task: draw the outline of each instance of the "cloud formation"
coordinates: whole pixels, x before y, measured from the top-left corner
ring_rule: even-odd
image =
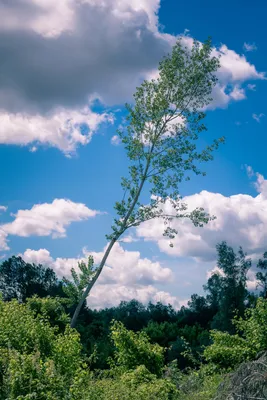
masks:
[[[113,137],[111,139],[111,144],[117,146],[121,143],[121,141],[118,135],[113,135]]]
[[[142,75],[157,65],[158,61],[170,48],[170,44],[164,35],[159,35],[156,28],[159,0],[146,1],[92,0],[69,0],[53,1],[21,0],[2,3],[0,11],[5,17],[5,23],[0,26],[0,41],[6,45],[0,47],[0,57],[6,61],[1,65],[0,92],[0,107],[12,112],[24,112],[52,110],[59,105],[63,107],[81,107],[87,103],[89,96],[96,93],[107,104],[120,103],[131,95]],[[22,18],[22,10],[27,14],[27,18]]]
[[[37,236],[52,236],[52,238],[66,237],[66,227],[70,225],[73,222],[85,220],[96,216],[100,212],[90,209],[82,203],[75,203],[66,199],[56,199],[51,203],[46,203],[34,205],[30,210],[20,210],[12,217],[16,218],[12,222],[0,225],[0,232],[2,232],[2,246],[7,235],[14,235],[22,237]]]
[[[265,74],[256,70],[255,66],[249,63],[244,55],[240,55],[226,46],[226,45],[222,45],[219,49],[213,49],[213,55],[220,58],[220,64],[221,66],[217,73],[218,83],[214,89],[212,94],[213,100],[207,109],[226,108],[231,101],[238,101],[246,98],[245,88],[241,85],[248,80],[265,80]]]
[[[152,285],[158,284],[162,286],[168,284],[173,277],[172,272],[169,268],[163,268],[159,262],[153,262],[146,258],[142,258],[139,252],[135,251],[127,251],[123,249],[121,245],[117,243],[113,248],[102,273],[97,283],[93,289],[88,299],[89,306],[93,308],[102,308],[117,305],[123,300],[129,301],[134,298],[144,303],[161,301],[165,304],[169,303],[178,309],[179,305],[178,298],[163,290],[159,289]],[[63,258],[59,258],[53,259],[48,250],[44,249],[35,250],[27,249],[22,256],[28,262],[40,263],[53,268],[59,277],[65,276],[70,278],[70,271],[72,267],[77,268],[78,261],[82,259],[86,262],[86,258],[89,254],[93,255],[96,265],[101,259],[104,252],[89,252],[85,249],[82,257],[69,259]]]
[[[243,194],[239,194],[228,197],[218,193],[213,193],[206,191],[182,198],[187,205],[190,211],[198,207],[202,207],[211,215],[215,215],[216,219],[210,222],[202,228],[197,228],[187,220],[174,221],[172,226],[178,230],[178,235],[173,241],[173,249],[169,245],[169,240],[162,236],[165,227],[162,221],[154,220],[145,223],[137,229],[137,235],[147,240],[156,242],[160,250],[165,253],[177,257],[189,257],[194,258],[199,261],[216,261],[216,244],[224,240],[236,249],[241,245],[248,254],[252,254],[256,257],[266,251],[267,235],[266,227],[267,223],[267,180],[259,173],[255,174],[250,166],[247,171],[251,178],[255,177],[254,187],[260,193],[255,197]],[[167,203],[165,207],[171,207]]]
[[[53,113],[46,115],[21,113],[11,114],[4,111],[0,112],[0,143],[8,144],[27,145],[29,144],[34,145],[33,150],[36,150],[36,145],[48,145],[59,149],[66,154],[70,155],[75,151],[78,145],[85,145],[89,143],[93,134],[97,131],[100,125],[105,122],[113,123],[113,115],[105,113],[100,114],[91,111],[89,107],[80,110],[57,109]]]
[[[113,122],[106,113],[101,114],[93,113],[90,109],[90,98],[98,98],[104,105],[111,106],[130,101],[137,85],[145,78],[153,76],[156,72],[159,60],[170,51],[177,38],[159,30],[158,15],[161,0],[57,0],[12,0],[0,3],[0,10],[2,22],[0,28],[0,57],[6,61],[0,65],[0,144],[32,145],[34,151],[37,145],[48,145],[56,147],[67,154],[75,150],[78,145],[85,145],[103,121]],[[230,102],[245,99],[246,95],[242,83],[248,80],[264,79],[264,75],[256,70],[255,66],[249,63],[243,56],[223,45],[218,49],[214,49],[214,55],[221,55],[221,67],[218,73],[219,82],[213,93],[213,101],[209,108],[226,107]],[[182,38],[187,45],[192,45],[192,39],[187,34]],[[81,129],[81,125],[87,125],[87,130]],[[118,143],[115,136],[113,144]]]

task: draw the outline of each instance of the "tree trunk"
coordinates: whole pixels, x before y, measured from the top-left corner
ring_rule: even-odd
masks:
[[[112,239],[102,259],[96,274],[92,280],[88,285],[81,298],[76,308],[72,318],[70,326],[73,328],[76,326],[77,320],[83,304],[88,296],[90,292],[97,280],[102,271],[106,261],[114,245],[118,239],[124,232],[127,225],[128,220],[131,215],[138,200],[143,187],[147,177],[148,171],[150,164],[150,157],[149,156],[143,177],[138,190],[131,206],[129,210],[124,219],[121,229],[119,233],[116,237]],[[150,155],[153,151],[155,145],[153,144],[150,151]]]
[[[111,241],[102,259],[96,274],[92,280],[88,285],[81,298],[76,308],[72,318],[70,326],[73,328],[76,326],[78,316],[79,316],[80,311],[90,292],[98,278],[100,274],[101,273],[107,259],[117,239],[113,238]]]

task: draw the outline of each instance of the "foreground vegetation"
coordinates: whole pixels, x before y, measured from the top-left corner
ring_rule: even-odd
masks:
[[[159,303],[145,306],[136,301],[122,302],[119,306],[98,311],[84,307],[80,315],[76,330],[70,327],[71,315],[75,306],[69,296],[74,293],[67,280],[59,281],[51,269],[25,263],[20,257],[13,257],[3,262],[0,268],[0,287],[2,298],[0,302],[0,398],[8,400],[39,400],[144,399],[213,400],[220,390],[220,383],[226,380],[229,372],[236,370],[242,362],[254,360],[260,352],[267,350],[267,302],[265,298],[266,268],[266,253],[259,263],[258,278],[263,290],[257,298],[246,290],[246,275],[252,264],[241,248],[237,255],[224,241],[217,246],[218,262],[221,272],[211,276],[205,286],[206,296],[192,295],[188,306],[176,311],[170,306]]]

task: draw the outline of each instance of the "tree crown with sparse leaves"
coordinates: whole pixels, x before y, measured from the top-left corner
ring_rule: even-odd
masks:
[[[128,115],[126,119],[127,125],[126,129],[121,129],[118,133],[125,147],[130,164],[129,169],[129,176],[122,178],[122,186],[124,193],[123,199],[115,204],[117,216],[112,227],[112,233],[107,239],[116,238],[123,234],[129,227],[137,226],[143,222],[155,218],[163,218],[166,224],[165,235],[172,239],[177,232],[171,226],[171,222],[174,218],[189,217],[196,226],[201,226],[209,221],[210,218],[201,207],[188,213],[186,204],[182,200],[179,190],[179,186],[182,181],[190,179],[190,173],[206,175],[200,167],[201,163],[212,159],[212,153],[224,139],[214,140],[213,144],[201,150],[196,142],[200,133],[207,129],[203,122],[205,115],[202,110],[211,102],[211,93],[216,81],[216,72],[219,66],[219,59],[211,56],[212,47],[210,39],[202,45],[195,40],[191,49],[186,48],[181,38],[173,48],[172,54],[164,58],[159,66],[159,77],[145,82],[137,89],[134,98],[135,102],[134,106],[127,105]],[[145,205],[140,199],[140,195],[146,182],[149,189],[149,197]],[[164,206],[167,200],[172,205],[172,212],[166,213]]]

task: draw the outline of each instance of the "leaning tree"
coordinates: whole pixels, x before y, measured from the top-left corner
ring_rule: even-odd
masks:
[[[145,80],[136,90],[133,105],[126,105],[128,113],[125,126],[118,134],[125,148],[129,162],[128,176],[122,178],[123,198],[115,204],[116,216],[110,233],[107,237],[109,243],[99,265],[93,269],[91,260],[88,267],[88,271],[82,271],[83,289],[71,322],[71,327],[75,326],[80,311],[86,299],[101,273],[114,244],[119,240],[126,231],[152,219],[160,219],[164,221],[165,227],[163,234],[172,240],[177,232],[172,223],[173,219],[189,218],[195,226],[202,226],[212,218],[201,208],[189,211],[180,194],[179,189],[181,181],[190,179],[192,173],[205,175],[201,168],[201,163],[212,159],[212,153],[223,139],[214,140],[212,144],[202,149],[198,141],[199,135],[207,129],[203,121],[205,116],[204,111],[211,101],[212,90],[216,83],[216,72],[219,67],[219,59],[212,56],[211,40],[207,40],[204,44],[194,41],[190,47],[186,46],[184,40],[180,38],[173,48],[171,54],[163,58],[159,65],[158,77],[149,81]],[[147,201],[142,201],[144,193],[149,195]]]

